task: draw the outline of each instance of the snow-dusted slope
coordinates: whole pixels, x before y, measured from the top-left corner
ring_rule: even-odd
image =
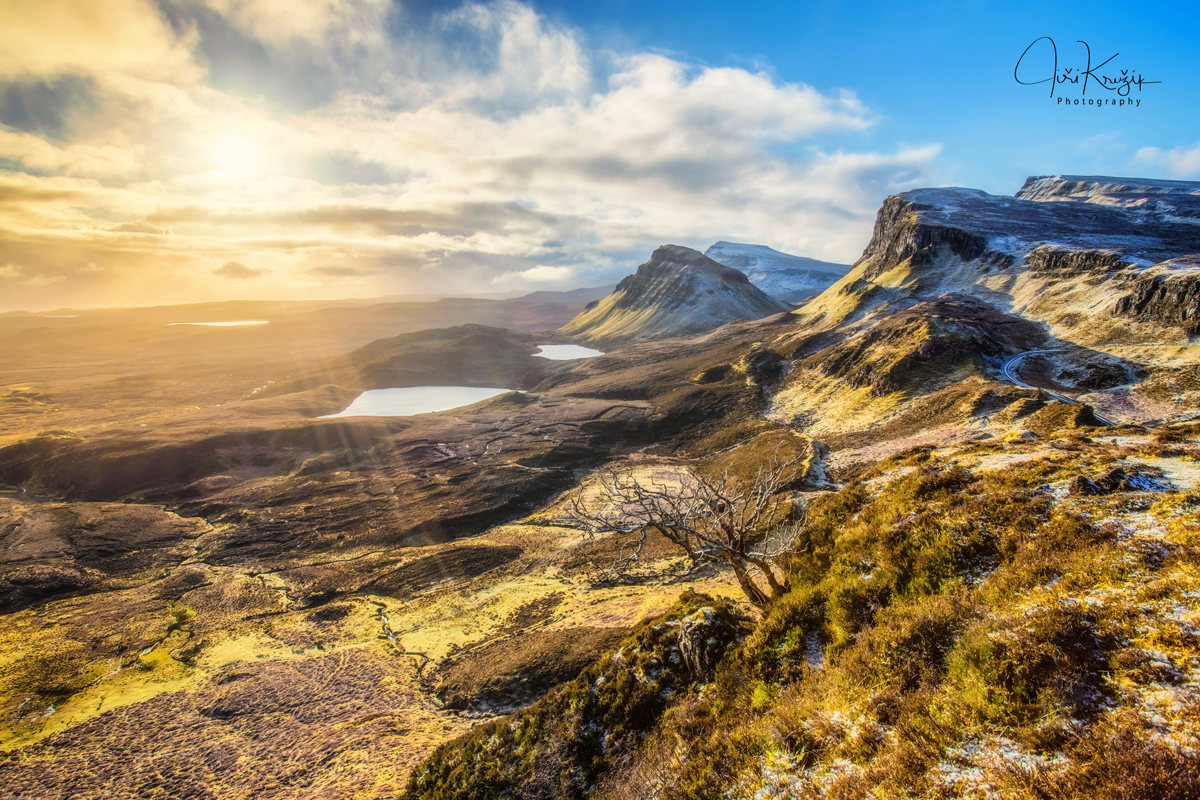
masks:
[[[874,315],[947,294],[971,295],[998,310],[1044,324],[1052,334],[1080,345],[1187,344],[1189,336],[1200,334],[1200,183],[1058,176],[1029,179],[1017,197],[997,196],[966,188],[917,189],[887,198],[878,215],[872,240],[848,275],[798,311],[821,328],[847,323],[868,324]]]
[[[721,264],[743,271],[753,284],[768,294],[783,301],[795,303],[818,295],[847,273],[851,266],[783,253],[763,245],[719,241],[708,248],[703,255]]]
[[[1077,202],[1120,206],[1128,208],[1139,207],[1157,208],[1166,205],[1177,211],[1182,206],[1183,216],[1196,216],[1200,211],[1200,184],[1189,181],[1170,181],[1154,179],[1056,175],[1030,177],[1015,195],[1017,199],[1045,202]]]
[[[755,319],[791,310],[790,306],[768,295],[750,283],[744,273],[719,263],[692,249],[674,245],[664,245],[656,250],[649,261],[639,267],[637,273],[622,280],[611,295],[593,304],[560,330],[588,342],[612,342],[654,338],[707,331],[738,319]]]
[[[1200,399],[1200,183],[1058,176],[1029,179],[1017,198],[963,188],[916,189],[887,198],[880,209],[869,246],[846,276],[795,312],[802,324],[771,344],[776,352],[793,354],[795,366],[772,396],[769,417],[823,437],[878,424],[889,415],[908,414],[914,398],[967,379],[1010,381],[1015,376],[1001,367],[1020,352],[1033,356],[1024,362],[1027,384],[1083,397],[1101,416],[1118,420],[1182,420],[1195,416]]]

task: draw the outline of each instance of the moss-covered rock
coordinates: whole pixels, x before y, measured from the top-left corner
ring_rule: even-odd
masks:
[[[588,795],[598,776],[634,750],[673,701],[697,683],[697,666],[684,650],[703,655],[702,665],[714,665],[747,624],[728,601],[688,592],[667,613],[643,623],[597,663],[574,680],[516,714],[478,726],[468,734],[437,749],[411,776],[405,794],[406,800],[473,800],[477,798],[581,798]],[[703,637],[699,644],[681,647],[681,628]]]

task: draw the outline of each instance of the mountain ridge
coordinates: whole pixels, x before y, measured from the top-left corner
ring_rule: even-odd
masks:
[[[592,343],[607,344],[705,332],[737,319],[760,318],[792,310],[791,306],[773,298],[753,285],[742,271],[721,264],[693,249],[675,245],[662,245],[636,272],[619,282],[612,294],[587,308],[557,332]]]
[[[771,296],[789,303],[797,303],[817,295],[849,271],[850,265],[834,263],[780,252],[764,245],[729,242],[721,240],[710,246],[705,252],[706,257],[744,272],[753,284]]]

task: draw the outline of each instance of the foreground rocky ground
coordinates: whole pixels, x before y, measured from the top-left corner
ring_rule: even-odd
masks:
[[[442,747],[412,776],[408,798],[518,797],[985,798],[1195,797],[1200,782],[1200,589],[1195,568],[1200,552],[1200,431],[1192,427],[1160,432],[1084,430],[1017,442],[918,448],[885,460],[810,506],[806,548],[790,562],[790,591],[760,620],[747,620],[719,599],[684,594],[673,610],[641,627],[577,680],[509,719],[487,724]],[[697,632],[724,652],[705,670],[687,656]]]

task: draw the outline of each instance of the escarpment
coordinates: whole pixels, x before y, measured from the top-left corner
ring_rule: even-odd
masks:
[[[1112,252],[1093,250],[1068,250],[1047,246],[1039,246],[1026,256],[1025,266],[1033,272],[1051,273],[1060,278],[1076,277],[1087,274],[1101,274],[1122,269],[1132,264]]]
[[[1189,335],[1200,335],[1200,273],[1183,276],[1170,276],[1156,275],[1140,279],[1133,285],[1131,293],[1119,299],[1112,311],[1113,316],[1132,318],[1142,321],[1153,321],[1168,325],[1181,327]]]
[[[931,209],[931,206],[911,201],[903,195],[896,195],[886,199],[877,216],[872,238],[863,254],[863,259],[872,259],[873,263],[863,277],[874,279],[906,259],[912,259],[913,266],[921,266],[930,263],[938,249],[944,246],[964,260],[971,260],[983,255],[987,248],[986,239],[961,228],[945,225],[931,224],[920,219],[919,212]]]

